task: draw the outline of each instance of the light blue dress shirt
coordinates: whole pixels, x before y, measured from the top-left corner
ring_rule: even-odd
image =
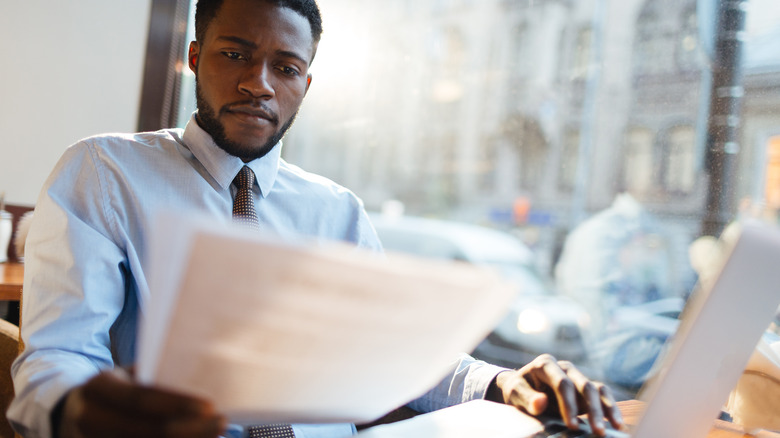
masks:
[[[232,180],[245,163],[216,146],[210,136],[192,118],[184,130],[176,129],[134,134],[113,134],[87,138],[68,148],[47,180],[40,195],[26,246],[22,338],[27,347],[12,367],[16,396],[7,414],[12,423],[25,437],[50,437],[50,411],[69,389],[85,382],[102,370],[129,365],[134,361],[137,321],[149,294],[145,273],[148,267],[147,240],[158,211],[174,209],[213,216],[215,221],[231,221],[233,192]],[[282,236],[347,241],[364,248],[381,251],[381,245],[359,199],[353,193],[327,179],[301,170],[281,159],[281,142],[262,158],[246,163],[258,177],[253,196],[261,226]],[[501,369],[464,356],[453,363],[452,375],[425,396],[409,405],[415,410],[428,411],[483,397],[489,383]],[[348,424],[293,425],[297,437],[332,438],[353,435],[355,426]]]

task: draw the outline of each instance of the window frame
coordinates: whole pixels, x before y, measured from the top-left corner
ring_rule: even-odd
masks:
[[[179,106],[181,87],[181,70],[186,67],[181,57],[181,48],[185,45],[191,0],[152,0],[151,4],[145,63],[142,83],[140,107],[137,122],[138,131],[153,131],[176,126]]]

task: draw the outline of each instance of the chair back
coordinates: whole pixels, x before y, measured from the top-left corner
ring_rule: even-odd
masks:
[[[17,356],[19,352],[19,327],[7,321],[0,319],[0,438],[13,438],[15,435],[6,417],[6,412],[10,403],[14,396],[14,392],[13,383],[11,377],[11,364]]]
[[[5,210],[12,214],[13,217],[12,222],[12,235],[15,237],[18,223],[21,217],[26,213],[34,210],[34,206],[24,205],[5,204]],[[7,256],[9,261],[14,262],[19,261],[19,257],[16,253],[15,245],[11,244],[8,248]]]

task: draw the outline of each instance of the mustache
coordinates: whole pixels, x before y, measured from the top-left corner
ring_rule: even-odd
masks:
[[[221,113],[230,112],[239,112],[249,114],[256,117],[267,119],[275,125],[279,125],[279,116],[264,103],[250,100],[251,101],[244,101],[227,104],[222,107],[220,111]]]

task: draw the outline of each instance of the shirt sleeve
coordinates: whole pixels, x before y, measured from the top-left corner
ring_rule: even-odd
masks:
[[[358,247],[383,254],[384,250],[380,240],[370,220],[370,219],[361,202],[358,214],[356,229],[357,231],[355,240]]]
[[[102,370],[113,367],[110,331],[124,305],[126,258],[115,237],[107,207],[104,181],[101,177],[95,150],[82,142],[67,150],[46,182],[37,203],[26,246],[21,335],[26,348],[11,367],[16,394],[7,415],[14,427],[26,437],[51,437],[50,413],[59,400],[73,387],[83,383]]]
[[[410,408],[420,412],[425,413],[477,399],[484,399],[489,385],[495,376],[506,369],[475,359],[464,352],[452,364],[449,374],[438,384],[428,392],[418,399],[406,404]]]

